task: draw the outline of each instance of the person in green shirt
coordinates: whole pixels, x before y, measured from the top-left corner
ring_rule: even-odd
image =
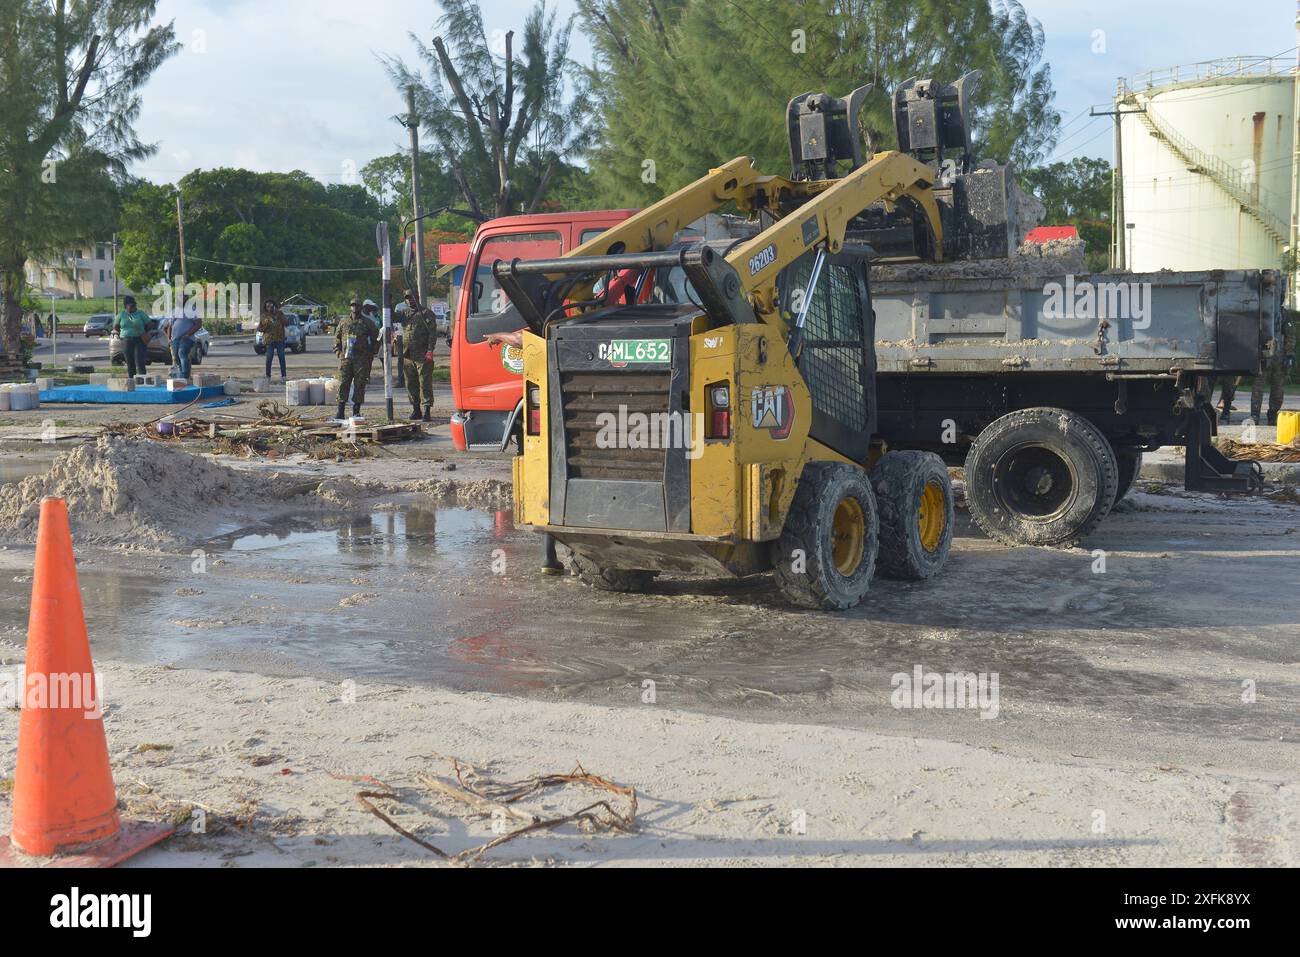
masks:
[[[147,367],[147,347],[146,329],[150,316],[138,309],[135,298],[131,296],[125,296],[123,300],[124,310],[114,319],[113,330],[121,340],[129,377],[145,374]]]

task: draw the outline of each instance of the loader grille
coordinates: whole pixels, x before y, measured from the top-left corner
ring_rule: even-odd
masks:
[[[671,372],[583,371],[559,373],[568,477],[572,479],[602,479],[664,481],[666,453],[661,433],[656,431],[669,409]],[[603,414],[611,416],[615,426],[602,434]],[[642,445],[647,437],[656,447],[632,449],[633,440]],[[638,434],[636,425],[645,421],[647,428]]]

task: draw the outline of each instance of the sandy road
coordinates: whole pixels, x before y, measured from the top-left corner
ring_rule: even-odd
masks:
[[[83,550],[80,569],[95,651],[111,685],[109,731],[124,798],[158,814],[203,804],[224,827],[186,836],[141,862],[417,863],[429,856],[365,813],[330,771],[372,774],[406,790],[405,821],[457,851],[491,835],[491,826],[428,798],[412,777],[451,753],[515,776],[584,766],[637,787],[644,797],[640,834],[532,838],[493,852],[494,861],[687,864],[726,860],[850,863],[1294,864],[1297,859],[1296,716],[1300,711],[1300,603],[1291,600],[1300,543],[1300,508],[1257,500],[1224,500],[1154,488],[1111,516],[1084,550],[1000,549],[963,523],[946,574],[925,586],[878,580],[867,603],[845,616],[797,612],[784,607],[766,583],[668,579],[643,596],[598,595],[573,580],[534,575],[535,542],[498,514],[445,508],[395,493],[351,515],[218,530],[206,572],[196,577],[189,556]],[[923,672],[998,674],[996,718],[970,708],[895,708],[895,675]],[[0,654],[8,668],[20,664],[30,549],[0,550]],[[400,483],[446,467],[435,460],[387,457],[358,463],[296,466]],[[0,779],[12,765],[14,712],[0,712]],[[505,474],[502,461],[457,459],[460,479]]]

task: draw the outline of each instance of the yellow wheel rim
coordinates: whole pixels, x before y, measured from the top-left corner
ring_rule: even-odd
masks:
[[[866,522],[864,510],[856,498],[846,497],[840,501],[835,510],[832,531],[832,558],[839,572],[847,577],[855,573],[862,561],[865,548],[866,530]]]
[[[925,486],[922,492],[918,509],[918,525],[921,544],[926,551],[932,553],[938,549],[946,527],[946,505],[944,491],[938,482],[932,481]]]

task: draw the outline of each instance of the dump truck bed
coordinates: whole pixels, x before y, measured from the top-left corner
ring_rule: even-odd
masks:
[[[875,309],[878,371],[882,373],[1082,373],[1167,374],[1171,371],[1217,373],[1253,373],[1258,369],[1279,324],[1286,283],[1272,270],[1083,274],[1052,272],[1049,261],[1042,260],[1043,271],[998,274],[994,264],[909,265],[874,267],[871,290]]]

